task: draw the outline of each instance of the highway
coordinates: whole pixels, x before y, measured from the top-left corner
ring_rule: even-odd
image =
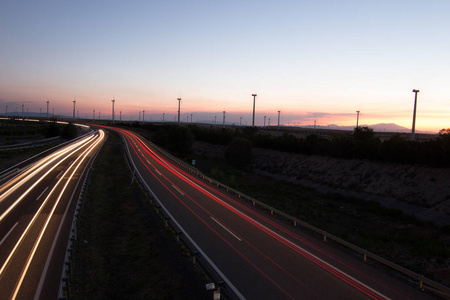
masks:
[[[90,133],[58,150],[38,161],[24,168],[14,177],[0,186],[0,299],[57,299],[59,295],[60,284],[75,207],[81,187],[80,183],[85,177],[86,171],[105,139],[105,132],[101,130]]]
[[[366,263],[359,257],[355,257],[305,233],[265,212],[257,209],[181,168],[147,141],[139,136],[129,131],[115,128],[122,135],[136,169],[155,196],[183,230],[220,271],[225,282],[239,299],[434,299],[422,291],[417,286],[398,276],[383,272]]]

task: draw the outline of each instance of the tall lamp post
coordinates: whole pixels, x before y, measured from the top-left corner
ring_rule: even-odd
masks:
[[[74,97],[73,104],[73,119],[75,119],[75,115],[76,107],[75,109],[76,105],[76,101]]]
[[[114,98],[111,100],[112,104],[112,122],[114,126],[115,121],[115,117],[114,108],[115,100]]]
[[[417,93],[421,91],[419,90],[414,89],[411,91],[415,93],[414,107],[413,114],[412,128],[411,139],[413,142],[415,139],[415,127],[416,115],[417,97]]]
[[[225,125],[225,117],[226,111],[223,111],[223,128]]]
[[[22,118],[24,121],[24,104],[21,104],[22,110]]]
[[[256,126],[255,125],[254,123],[255,119],[255,99],[257,95],[258,94],[252,94],[253,98],[253,112],[252,127]]]
[[[178,125],[180,125],[180,106],[181,98],[177,98],[178,102],[179,102],[178,105]]]
[[[278,129],[279,131],[280,123],[280,111],[278,111]]]
[[[356,129],[357,128],[359,127],[359,117],[360,111],[356,111],[357,115]]]
[[[8,106],[9,105],[5,104],[5,117],[7,117],[7,112]]]
[[[48,100],[46,101],[47,107],[47,119],[49,116],[49,101]]]

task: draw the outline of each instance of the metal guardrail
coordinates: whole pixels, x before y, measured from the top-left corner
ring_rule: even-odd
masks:
[[[9,151],[14,150],[23,149],[40,146],[51,143],[61,138],[58,135],[57,137],[47,138],[45,139],[35,140],[23,143],[11,145],[0,146],[0,151]]]
[[[185,246],[190,250],[193,255],[193,264],[199,263],[203,269],[210,277],[210,279],[215,280],[218,287],[218,291],[224,295],[228,299],[237,299],[244,300],[245,298],[234,286],[229,280],[214,263],[203,251],[169,212],[147,184],[133,162],[128,145],[123,135],[121,135],[125,145],[127,158],[130,166],[139,182],[150,195],[152,199],[156,204],[157,211],[165,218],[166,227],[170,226],[175,232],[177,241],[182,241]]]
[[[293,226],[296,227],[299,225],[323,236],[324,242],[331,240],[348,248],[363,256],[363,260],[365,261],[369,258],[400,273],[409,277],[413,280],[416,281],[420,289],[429,291],[444,298],[450,299],[450,288],[413,271],[392,262],[342,239],[292,216],[289,215],[258,200],[244,194],[209,177],[203,174],[197,169],[189,165],[185,162],[173,156],[151,142],[147,141],[149,143],[176,163],[183,168],[216,186],[224,189],[228,192],[236,195],[241,199],[252,202],[253,206],[257,205],[269,211],[273,215],[275,214],[293,222]]]

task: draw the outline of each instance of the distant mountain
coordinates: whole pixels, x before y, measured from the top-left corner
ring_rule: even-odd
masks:
[[[379,123],[377,124],[370,125],[364,124],[359,125],[362,126],[366,126],[372,129],[376,132],[389,132],[394,133],[398,132],[409,133],[411,132],[411,128],[407,128],[396,124],[394,123]],[[341,126],[333,124],[331,124],[327,127],[331,129],[346,130],[352,131],[354,130],[354,126]],[[416,130],[417,133],[431,133],[424,131]],[[321,127],[324,128],[326,127]]]

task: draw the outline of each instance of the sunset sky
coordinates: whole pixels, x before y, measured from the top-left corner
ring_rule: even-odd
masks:
[[[103,118],[111,118],[111,99],[115,99],[116,120],[121,110],[123,120],[138,120],[139,112],[145,110],[146,120],[161,120],[164,112],[166,120],[173,121],[177,113],[178,97],[182,98],[181,105],[182,121],[193,115],[193,121],[217,120],[222,123],[222,111],[226,111],[226,122],[250,124],[253,102],[252,93],[256,93],[256,124],[262,126],[265,114],[275,125],[277,118],[277,110],[281,110],[281,123],[304,126],[314,124],[325,126],[330,124],[351,125],[356,124],[356,110],[361,111],[359,124],[394,123],[411,129],[414,98],[413,89],[420,89],[418,96],[416,130],[433,131],[450,127],[450,1],[394,1],[274,1],[236,1],[232,0],[186,1],[92,1],[45,0],[40,1],[0,0],[0,116],[5,115],[5,104],[9,112],[20,111],[22,103],[28,112],[45,111],[47,99],[55,114],[72,115],[74,98],[79,117],[92,117],[94,109]]]

